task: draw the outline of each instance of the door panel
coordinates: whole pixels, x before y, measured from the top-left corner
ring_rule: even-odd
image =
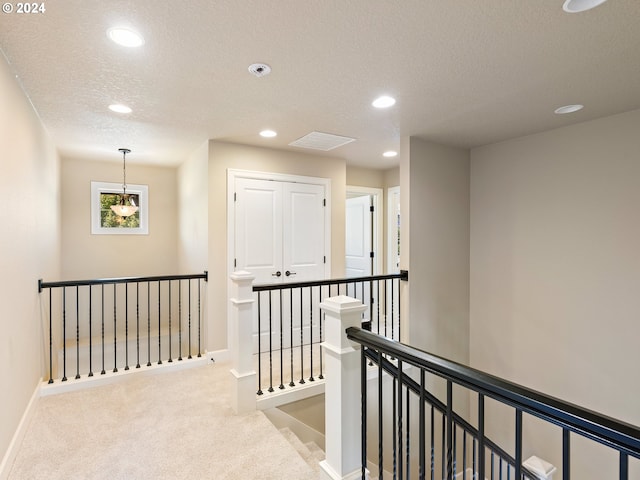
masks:
[[[323,205],[324,197],[324,186],[292,183],[283,185],[284,206],[283,217],[283,273],[290,278],[285,278],[285,282],[323,279],[324,273],[324,219],[325,209]],[[286,275],[287,270],[291,275]]]
[[[255,284],[273,283],[283,277],[277,277],[277,272],[282,270],[282,188],[275,182],[268,182],[259,180],[239,178],[236,182],[236,230],[235,234],[236,246],[235,256],[237,269],[249,271],[256,276]]]

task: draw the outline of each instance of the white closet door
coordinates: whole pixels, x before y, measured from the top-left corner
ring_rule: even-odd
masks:
[[[251,272],[255,277],[255,284],[261,284],[278,282],[283,278],[282,217],[282,185],[278,182],[241,178],[237,178],[235,188],[235,254],[236,270],[243,270]]]
[[[324,186],[298,183],[283,183],[283,273],[285,277],[284,282],[291,282],[324,279],[325,236],[324,231],[325,217],[324,196]]]

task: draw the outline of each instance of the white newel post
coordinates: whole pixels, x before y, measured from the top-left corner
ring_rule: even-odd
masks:
[[[342,480],[361,479],[361,438],[360,345],[349,341],[345,333],[345,329],[352,326],[360,327],[361,323],[362,313],[367,308],[360,301],[346,296],[342,295],[325,299],[320,305],[325,314],[325,340],[322,345],[324,351],[325,367],[325,443],[326,459],[321,462],[321,479]]]
[[[233,283],[230,300],[231,304],[231,312],[232,344],[233,360],[231,373],[234,378],[235,385],[232,389],[232,403],[234,410],[237,414],[245,413],[256,409],[257,378],[253,363],[253,348],[252,329],[254,300],[252,286],[255,277],[250,273],[245,271],[240,271],[230,274]]]

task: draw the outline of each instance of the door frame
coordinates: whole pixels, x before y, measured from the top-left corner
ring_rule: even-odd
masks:
[[[387,252],[387,273],[399,273],[400,269],[395,260],[398,259],[397,250],[398,234],[402,232],[398,232],[396,213],[396,205],[393,204],[393,198],[395,194],[401,195],[400,185],[387,188]],[[400,222],[402,222],[402,218],[400,216]],[[399,215],[403,215],[401,211]]]
[[[378,275],[382,273],[383,269],[383,234],[382,230],[383,222],[383,189],[371,187],[354,186],[346,185],[346,193],[347,197],[351,194],[360,194],[369,195],[373,198],[374,213],[372,225],[373,233],[372,249],[374,253],[373,271],[371,275]]]
[[[227,169],[227,283],[228,287],[227,292],[231,292],[230,287],[231,283],[230,276],[234,271],[235,245],[235,217],[234,196],[235,184],[236,178],[242,178],[293,183],[301,183],[319,185],[324,186],[326,203],[324,221],[324,247],[326,259],[324,266],[324,278],[330,278],[331,270],[331,179],[325,178],[265,172],[234,169]]]

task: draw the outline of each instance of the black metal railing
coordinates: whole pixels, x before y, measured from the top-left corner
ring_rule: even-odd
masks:
[[[394,479],[408,478],[412,468],[419,478],[466,479],[534,479],[538,477],[523,466],[523,412],[562,429],[562,479],[570,479],[571,461],[570,437],[574,433],[612,449],[619,457],[619,480],[629,480],[629,456],[640,460],[640,428],[611,418],[499,378],[357,328],[348,328],[347,338],[362,345],[362,468],[363,476],[367,464],[368,408],[367,363],[372,361],[378,367],[377,398],[371,399],[378,409],[377,418],[372,420],[378,433],[377,456],[374,460],[380,480],[387,464],[392,471]],[[513,456],[486,436],[485,398],[514,409],[515,419]],[[453,387],[463,388],[460,396],[463,401],[471,397],[470,392],[477,393],[477,417],[475,426],[454,411]],[[387,422],[383,413],[385,400],[391,403],[392,419]],[[431,390],[442,389],[445,400],[441,402]],[[384,393],[383,376],[390,380],[390,392]],[[407,365],[418,368],[409,375],[403,371]],[[391,452],[386,459],[384,444],[391,444]],[[410,435],[417,424],[418,439]],[[391,441],[382,434],[390,429]],[[613,473],[606,478],[614,478]]]
[[[163,359],[169,362],[202,355],[202,333],[203,309],[202,280],[208,281],[207,271],[201,274],[98,279],[50,282],[38,281],[38,292],[48,289],[48,298],[43,301],[43,310],[48,326],[48,350],[49,383],[53,383],[55,377],[67,382],[67,371],[75,366],[75,378],[79,379],[84,373],[91,378],[94,374],[94,367],[99,364],[100,374],[105,374],[108,368],[117,373],[119,368],[141,367],[141,362],[151,367],[152,361],[162,365]]]
[[[255,334],[254,349],[258,358],[258,395],[264,394],[263,387],[269,392],[290,387],[323,378],[323,358],[320,344],[324,338],[324,315],[319,307],[324,299],[339,295],[347,295],[359,300],[369,308],[363,313],[363,327],[394,339],[399,339],[401,332],[400,281],[408,281],[408,271],[403,271],[397,274],[264,285],[253,285],[253,291],[257,298],[254,330]]]

